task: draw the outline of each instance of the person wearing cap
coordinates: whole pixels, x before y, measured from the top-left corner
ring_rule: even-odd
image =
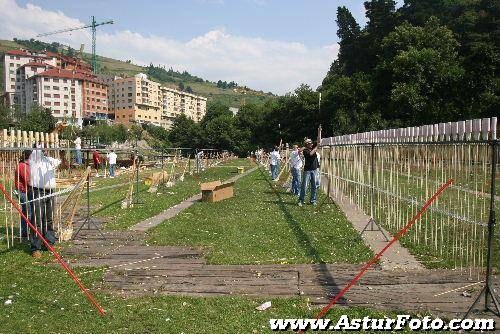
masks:
[[[300,192],[298,205],[302,206],[304,203],[309,183],[311,187],[311,192],[310,203],[315,205],[317,201],[317,181],[319,177],[319,166],[317,154],[317,146],[314,145],[311,139],[307,138],[304,141],[305,147],[302,151],[304,158],[304,169],[303,173],[301,190]]]
[[[293,149],[290,155],[290,159],[289,161],[290,165],[290,169],[292,176],[292,180],[291,191],[294,195],[298,196],[300,194],[301,182],[301,172],[303,165],[303,160],[299,150],[298,145],[293,145]]]

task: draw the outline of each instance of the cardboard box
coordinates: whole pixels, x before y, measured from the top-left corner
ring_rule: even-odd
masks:
[[[215,182],[202,183],[201,185],[202,197],[202,201],[207,202],[217,202],[234,196],[234,182],[230,182],[222,184],[220,181],[213,181]]]
[[[154,173],[150,176],[145,179],[145,184],[149,186],[156,186],[163,182],[164,182],[168,181],[169,177],[167,170],[162,172],[156,172]]]

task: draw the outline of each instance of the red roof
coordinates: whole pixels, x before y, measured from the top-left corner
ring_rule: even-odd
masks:
[[[104,84],[101,80],[99,80],[96,76],[89,72],[82,71],[76,70],[68,70],[56,68],[53,68],[38,74],[36,76],[61,78],[81,80],[90,81],[92,82]]]
[[[27,51],[23,50],[11,50],[4,53],[7,53],[5,54],[14,55],[28,55]]]
[[[21,66],[22,67],[28,66],[45,67],[53,67],[55,66],[46,63],[36,62],[31,62],[27,63]]]
[[[49,57],[58,57],[61,56],[57,53],[55,53],[50,51],[46,51],[45,54]]]

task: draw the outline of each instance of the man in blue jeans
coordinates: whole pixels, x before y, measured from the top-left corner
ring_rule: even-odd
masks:
[[[294,145],[292,151],[290,155],[290,168],[292,176],[292,180],[291,191],[294,195],[298,196],[300,194],[301,182],[301,172],[303,164],[302,158],[299,150],[297,145]]]
[[[311,186],[311,192],[310,203],[316,206],[317,198],[317,182],[319,170],[319,166],[317,154],[317,146],[314,146],[311,139],[307,139],[304,141],[305,147],[303,150],[304,162],[304,170],[301,190],[300,193],[298,206],[302,206],[304,203],[309,182]]]
[[[277,145],[271,153],[270,158],[271,176],[273,181],[277,181],[279,176],[281,157],[279,151],[279,147],[278,149]]]

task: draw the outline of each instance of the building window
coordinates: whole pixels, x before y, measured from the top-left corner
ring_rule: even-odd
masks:
[[[44,92],[44,97],[46,97],[50,98],[51,96],[51,94],[45,93]]]
[[[59,86],[53,86],[53,90],[59,90]]]
[[[54,102],[54,106],[60,106],[60,102],[59,101],[55,101],[57,102]]]
[[[70,97],[68,95],[64,95],[64,98],[67,99]]]
[[[59,79],[58,78],[54,78],[53,81],[53,82],[58,83],[59,81]]]
[[[60,94],[54,94],[53,97],[56,98],[60,98]]]
[[[46,101],[45,100],[44,105],[49,106],[51,105],[51,102],[50,101]]]

